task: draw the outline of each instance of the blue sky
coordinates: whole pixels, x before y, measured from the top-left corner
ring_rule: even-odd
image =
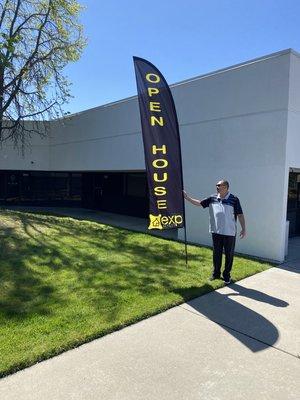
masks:
[[[284,49],[291,48],[300,52],[300,0],[294,0],[184,0],[162,0],[153,2],[141,0],[78,0],[85,8],[81,17],[88,43],[80,60],[66,67],[65,72],[72,84],[72,93],[74,97],[64,109],[73,113],[128,97],[136,94],[136,86],[132,59],[133,55],[147,59],[157,66],[170,84]]]

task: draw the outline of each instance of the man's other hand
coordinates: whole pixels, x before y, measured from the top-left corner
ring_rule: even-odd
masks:
[[[246,236],[246,230],[241,230],[239,237],[242,239]]]

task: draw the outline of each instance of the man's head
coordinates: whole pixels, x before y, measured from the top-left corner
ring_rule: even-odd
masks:
[[[221,195],[219,196],[225,196],[229,189],[229,182],[226,180],[223,179],[216,183],[216,185],[217,193]]]

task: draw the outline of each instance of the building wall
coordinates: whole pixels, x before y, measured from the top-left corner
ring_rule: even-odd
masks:
[[[215,182],[222,178],[228,179],[231,185],[230,190],[240,198],[246,218],[248,235],[244,240],[237,240],[237,251],[243,253],[281,261],[284,257],[285,222],[283,225],[283,210],[286,205],[285,170],[285,161],[289,68],[289,54],[285,53],[278,56],[252,63],[186,84],[182,87],[179,85],[174,88],[174,92],[181,128],[185,188],[193,197],[202,198],[215,192]],[[187,235],[189,240],[209,245],[212,241],[208,233],[208,212],[187,203],[187,216],[188,226]]]
[[[109,170],[113,171],[122,170],[145,170],[145,165],[137,98],[133,98],[125,101],[118,102],[114,104],[96,108],[79,113],[64,121],[64,125],[59,121],[53,123],[51,132],[50,145],[50,169],[55,168],[59,170],[69,169],[74,170]]]
[[[15,147],[12,141],[7,141],[2,144],[0,148],[0,170],[49,170],[49,136],[44,136],[42,137],[36,133],[32,133],[30,140],[24,147],[24,154],[21,148],[15,148]],[[43,128],[41,124],[41,133]]]
[[[215,182],[222,178],[228,179],[231,185],[230,190],[240,198],[246,218],[248,235],[244,240],[237,240],[236,251],[278,261],[283,261],[284,253],[287,185],[287,161],[296,163],[299,157],[293,148],[298,139],[292,135],[287,144],[287,123],[295,133],[299,124],[297,115],[290,116],[289,105],[300,102],[297,88],[289,93],[290,74],[297,76],[300,70],[298,62],[290,51],[285,51],[201,77],[195,78],[172,86],[180,126],[185,189],[194,197],[203,198],[215,192]],[[145,166],[137,97],[125,100],[79,113],[63,120],[52,122],[49,140],[49,151],[38,142],[33,146],[32,155],[26,157],[22,162],[11,155],[11,162],[1,161],[4,168],[25,169],[33,155],[39,165],[54,170],[79,170],[93,171],[144,170]],[[186,203],[187,233],[189,242],[211,245],[211,240],[208,231],[208,211]],[[183,238],[182,229],[178,236]],[[291,56],[294,60],[290,66]]]
[[[289,175],[290,171],[299,172],[300,170],[300,95],[299,97],[300,89],[300,55],[292,51],[291,53],[290,66],[289,93],[288,113],[287,130],[286,162],[285,175],[285,187],[288,191],[289,179]],[[290,226],[294,229],[298,229],[300,215],[298,211],[293,210],[292,212],[290,211],[287,217],[290,221]],[[287,208],[286,204],[285,211]]]
[[[300,56],[296,54],[291,53],[290,72],[289,92],[288,115],[288,134],[286,158],[287,167],[296,168],[300,168],[300,95],[299,97],[300,89]]]

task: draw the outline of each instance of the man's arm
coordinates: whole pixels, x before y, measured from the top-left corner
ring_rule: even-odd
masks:
[[[183,190],[183,195],[185,199],[194,205],[198,206],[202,206],[201,203],[201,201],[197,199],[195,199],[189,196],[186,192],[186,191]]]
[[[238,214],[237,216],[240,224],[241,226],[240,238],[244,238],[246,235],[245,219],[243,214]]]

